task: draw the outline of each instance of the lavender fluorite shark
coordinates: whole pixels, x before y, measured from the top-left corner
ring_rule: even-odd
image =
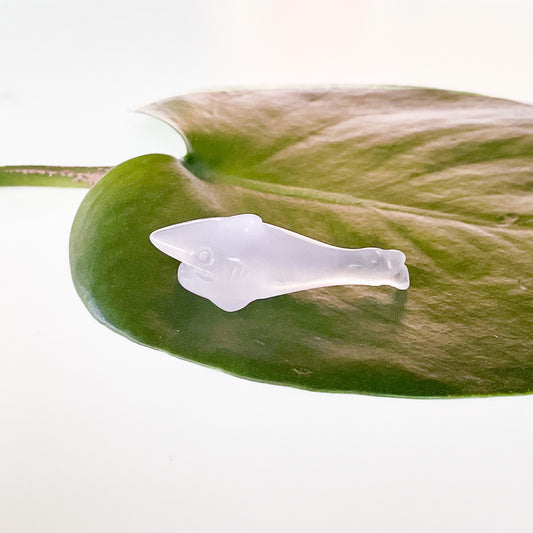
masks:
[[[253,301],[308,289],[338,285],[367,285],[374,286],[387,285],[403,290],[409,288],[409,273],[405,264],[406,256],[400,251],[375,248],[347,249],[326,244],[285,229],[263,222],[259,216],[252,214],[242,214],[234,216],[198,219],[158,229],[150,235],[150,240],[159,250],[181,262],[178,271],[178,280],[182,286],[193,293],[208,299],[220,308],[229,312],[240,310]]]

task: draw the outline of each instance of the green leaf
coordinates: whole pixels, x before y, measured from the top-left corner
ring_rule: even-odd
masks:
[[[47,166],[5,166],[0,168],[0,186],[45,186],[66,187],[85,188],[90,187],[104,175],[109,171],[109,167],[69,167]]]
[[[74,282],[83,301],[97,319],[132,340],[251,379],[316,390],[419,397],[438,397],[524,393],[533,391],[533,106],[480,96],[429,89],[387,88],[357,89],[246,91],[204,93],[166,100],[143,110],[172,124],[185,138],[190,150],[183,163],[165,155],[142,156],[115,167],[85,196],[71,233],[71,263]],[[337,246],[396,248],[406,252],[412,283],[409,291],[352,286],[317,289],[254,302],[240,312],[227,313],[181,287],[176,278],[177,262],[153,248],[147,237],[156,228],[196,218],[244,213],[258,213],[262,220]]]

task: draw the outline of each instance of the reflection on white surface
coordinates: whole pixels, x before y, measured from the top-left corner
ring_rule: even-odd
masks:
[[[533,397],[443,401],[419,401],[314,393],[244,381],[134,344],[97,323],[84,308],[73,289],[68,268],[68,233],[83,190],[0,189],[0,530],[11,533],[168,532],[223,533],[304,532],[531,532]],[[131,2],[97,0],[83,4],[52,0],[1,0],[0,5],[0,164],[115,164],[133,156],[154,151],[182,155],[184,146],[170,128],[146,117],[133,117],[128,110],[167,96],[212,87],[382,83],[435,86],[532,101],[533,71],[529,66],[533,43],[533,4],[526,0],[368,0],[219,2],[215,0]]]

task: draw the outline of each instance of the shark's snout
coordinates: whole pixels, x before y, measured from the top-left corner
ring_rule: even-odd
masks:
[[[190,253],[179,239],[176,231],[172,227],[168,227],[159,229],[151,233],[149,237],[150,241],[157,249],[173,258],[185,263],[188,260]]]

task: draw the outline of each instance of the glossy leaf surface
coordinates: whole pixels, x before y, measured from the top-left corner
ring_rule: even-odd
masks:
[[[144,111],[169,122],[184,135],[190,149],[183,163],[165,155],[142,156],[117,166],[89,191],[79,210],[71,233],[71,264],[75,286],[86,305],[98,320],[135,341],[248,378],[317,390],[423,397],[525,393],[533,390],[533,108],[524,104],[474,95],[411,87],[327,90],[218,92],[185,96],[149,106]],[[406,292],[389,288],[329,287],[254,302],[240,312],[227,313],[181,287],[176,278],[177,262],[152,247],[147,236],[157,228],[195,218],[232,215],[245,212],[257,213],[263,220],[336,246],[395,248],[406,252],[412,287]]]

